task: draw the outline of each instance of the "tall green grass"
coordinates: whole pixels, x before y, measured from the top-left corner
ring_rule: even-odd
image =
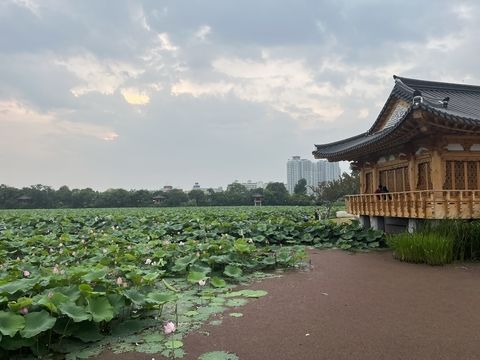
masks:
[[[417,263],[425,263],[431,265],[441,265],[449,263],[453,261],[454,242],[453,237],[446,235],[440,235],[433,232],[418,232],[413,234],[405,233],[399,234],[388,238],[387,243],[394,251],[394,257],[402,261]]]
[[[400,260],[417,263],[425,263],[433,265],[447,264],[453,261],[480,261],[480,221],[456,220],[441,220],[426,223],[414,234],[403,233],[391,237],[387,240],[387,244],[394,250],[394,256]]]

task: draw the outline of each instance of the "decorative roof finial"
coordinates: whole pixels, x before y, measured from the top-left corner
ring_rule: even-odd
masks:
[[[418,105],[422,103],[423,103],[423,98],[422,93],[418,90],[414,90],[413,95],[413,105]]]

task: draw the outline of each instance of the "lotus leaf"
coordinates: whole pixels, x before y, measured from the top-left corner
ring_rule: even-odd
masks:
[[[224,274],[226,275],[233,278],[237,278],[241,277],[242,273],[242,270],[238,266],[228,265],[225,267]]]
[[[226,286],[226,284],[225,280],[221,279],[222,278],[216,277],[215,276],[210,279],[210,284],[215,287],[220,288],[222,288]]]
[[[51,329],[54,325],[57,319],[53,317],[46,311],[42,310],[39,312],[30,312],[24,316],[25,322],[25,327],[22,329],[20,331],[21,336],[25,338],[31,338],[44,331]]]
[[[64,303],[59,305],[58,307],[61,312],[62,313],[66,315],[70,318],[75,322],[79,322],[87,320],[91,320],[92,316],[91,314],[87,313],[87,309],[85,307],[79,306],[71,302],[67,303]]]
[[[25,324],[25,320],[23,316],[10,312],[0,311],[0,332],[1,334],[13,337],[18,331],[24,328]]]
[[[97,322],[106,321],[110,321],[114,317],[114,313],[113,308],[106,297],[99,297],[95,298],[88,298],[87,312],[91,314],[93,321]]]
[[[174,293],[164,292],[155,291],[150,293],[146,296],[146,301],[151,304],[160,305],[167,304],[165,303],[176,301],[177,297]]]

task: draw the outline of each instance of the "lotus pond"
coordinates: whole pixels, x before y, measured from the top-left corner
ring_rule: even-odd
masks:
[[[0,358],[25,358],[72,359],[94,357],[106,348],[116,352],[132,351],[156,353],[178,358],[183,357],[182,336],[208,321],[218,326],[226,308],[236,308],[229,316],[241,316],[237,309],[250,299],[264,296],[267,292],[233,289],[236,285],[267,276],[277,276],[275,270],[298,266],[307,260],[305,246],[365,250],[382,246],[383,234],[371,230],[363,231],[357,223],[336,225],[330,221],[313,221],[313,207],[265,207],[260,208],[234,207],[224,208],[124,209],[0,211]],[[175,322],[176,332],[168,336],[163,335],[163,324],[167,321]]]

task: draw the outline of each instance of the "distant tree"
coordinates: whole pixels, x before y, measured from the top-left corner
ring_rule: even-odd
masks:
[[[294,188],[294,194],[306,194],[307,192],[307,183],[306,179],[302,178],[297,183]]]
[[[188,197],[190,201],[192,201],[194,205],[198,206],[202,206],[206,205],[207,201],[207,198],[202,190],[192,190],[188,193]]]
[[[181,190],[177,189],[173,189],[165,193],[166,198],[164,202],[165,206],[181,206],[185,204],[188,200],[188,196]]]
[[[67,208],[72,207],[72,193],[68,186],[63,185],[55,193],[55,207],[60,208]]]
[[[232,183],[227,186],[227,189],[224,194],[227,203],[224,205],[248,205],[250,202],[250,194],[246,187],[239,183]]]
[[[130,206],[137,207],[145,207],[152,206],[153,202],[152,197],[153,197],[152,192],[151,192],[147,190],[132,190],[131,189],[129,199],[130,197]]]
[[[359,172],[353,171],[351,175],[345,172],[341,175],[340,179],[334,181],[328,182],[324,182],[320,184],[316,187],[311,187],[316,197],[317,204],[324,205],[328,207],[328,214],[330,211],[330,209],[334,202],[341,200],[344,196],[354,194],[358,194],[360,186],[359,181]]]
[[[97,205],[98,193],[89,187],[84,189],[72,189],[72,206],[75,208],[86,208],[99,206]]]
[[[280,182],[272,182],[267,185],[264,191],[265,200],[266,204],[271,205],[286,205],[289,200],[289,194],[284,184]]]

